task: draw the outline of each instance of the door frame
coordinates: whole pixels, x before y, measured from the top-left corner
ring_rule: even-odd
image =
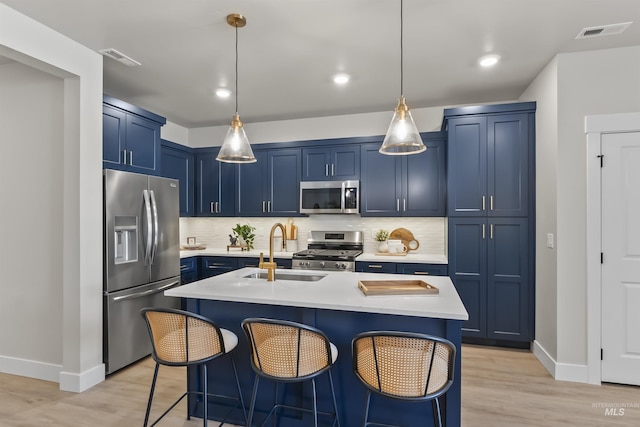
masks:
[[[601,202],[601,152],[602,134],[633,132],[640,132],[640,113],[624,113],[616,114],[585,116],[585,132],[587,136],[587,150],[586,154],[587,170],[587,228],[586,232],[587,286],[587,359],[588,383],[601,385],[601,330],[602,314],[601,303],[602,275],[601,252],[602,248],[601,229],[602,225]]]

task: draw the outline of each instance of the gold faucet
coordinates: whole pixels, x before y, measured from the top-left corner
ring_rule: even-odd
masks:
[[[263,269],[267,269],[268,274],[267,281],[275,281],[275,272],[277,268],[277,265],[273,258],[273,252],[274,234],[275,230],[279,227],[282,232],[282,248],[286,250],[286,236],[285,227],[280,223],[275,223],[272,227],[269,238],[269,262],[264,262],[263,257],[263,252],[260,253],[260,257],[259,268]]]

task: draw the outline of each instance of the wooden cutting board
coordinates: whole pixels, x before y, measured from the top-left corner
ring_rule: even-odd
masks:
[[[415,295],[426,294],[435,295],[439,294],[439,289],[432,285],[421,280],[372,280],[368,281],[358,281],[358,287],[366,296],[373,295]]]
[[[415,250],[419,248],[419,242],[415,238],[412,233],[412,232],[405,228],[398,228],[393,230],[390,234],[388,239],[392,240],[397,239],[401,240],[403,244],[407,247],[408,251]]]

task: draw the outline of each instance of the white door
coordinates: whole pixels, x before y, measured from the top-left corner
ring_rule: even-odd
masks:
[[[602,134],[602,153],[604,157],[604,166],[602,170],[602,249],[604,260],[602,267],[602,346],[603,350],[602,373],[602,381],[629,384],[640,385],[640,132],[631,133]]]

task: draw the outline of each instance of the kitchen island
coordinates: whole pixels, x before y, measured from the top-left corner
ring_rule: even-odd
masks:
[[[446,338],[453,342],[457,348],[454,383],[442,400],[443,415],[446,426],[459,426],[461,397],[460,365],[461,323],[469,317],[449,277],[432,276],[425,280],[439,289],[439,295],[383,296],[365,296],[357,287],[358,281],[426,279],[422,276],[364,273],[286,270],[277,272],[275,282],[250,277],[265,270],[245,268],[165,291],[165,295],[184,298],[185,309],[209,317],[220,326],[233,331],[239,338],[239,345],[234,351],[241,387],[248,406],[253,384],[253,372],[250,366],[250,351],[240,324],[246,317],[267,317],[301,322],[323,330],[340,351],[333,369],[341,426],[361,425],[364,406],[365,388],[353,375],[351,361],[351,340],[358,333],[370,330],[393,330],[425,333]],[[372,400],[372,420],[404,426],[431,424],[431,405],[395,401],[374,396]],[[235,395],[233,379],[229,367],[222,361],[211,365],[208,387],[213,393]],[[280,400],[292,405],[311,407],[310,385],[290,384],[279,388]],[[256,408],[256,420],[261,420],[271,406],[273,389],[267,382],[261,382]],[[318,388],[319,410],[331,410],[330,397],[327,381],[321,377],[317,380]],[[309,418],[296,412],[286,412],[279,425],[285,427],[308,425]],[[219,419],[224,409],[217,405],[210,405],[210,418]],[[189,412],[196,416],[201,412],[200,403],[193,399],[189,403]],[[199,386],[199,374],[192,368],[188,374],[188,383]],[[232,416],[231,422],[242,424],[241,414],[237,411]],[[294,278],[289,275],[310,276]]]

